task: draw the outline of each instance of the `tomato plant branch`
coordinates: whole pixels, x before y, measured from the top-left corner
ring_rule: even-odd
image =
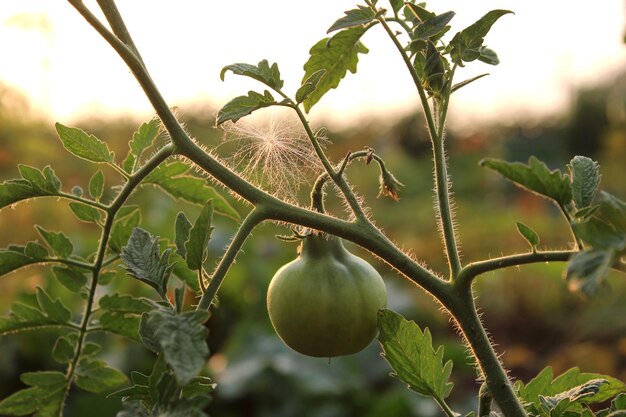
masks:
[[[76,260],[72,259],[64,258],[48,258],[41,261],[41,263],[58,263],[76,267],[83,269],[90,270],[94,270],[94,265]]]
[[[506,268],[508,267],[534,263],[547,262],[565,262],[577,252],[569,250],[563,251],[541,251],[505,256],[482,261],[474,262],[464,266],[457,276],[457,285],[466,287],[470,286],[472,281],[479,275],[484,273]]]
[[[421,102],[433,148],[435,177],[435,186],[438,203],[437,207],[443,241],[450,269],[450,278],[453,279],[461,268],[460,258],[457,246],[452,210],[450,202],[450,190],[444,141],[444,134],[445,118],[447,111],[447,102],[444,106],[445,112],[441,113],[439,119],[440,129],[436,126],[426,93],[423,87],[419,76],[404,49],[382,15],[378,19],[399,52],[410,74],[417,89]]]
[[[494,400],[495,400],[503,414],[507,417],[528,417],[497,355],[480,319],[474,302],[474,298],[470,288],[462,288],[456,287],[460,289],[448,307],[467,343],[473,355],[477,360],[477,364],[481,373],[480,377],[484,379]]]
[[[293,106],[313,146],[316,153],[320,159],[327,173],[341,191],[348,204],[357,218],[364,221],[368,221],[366,216],[363,210],[350,186],[345,179],[341,170],[335,170],[326,156],[317,138],[311,129],[309,124],[304,114],[299,106]]]
[[[76,201],[93,207],[101,210],[106,211],[108,208],[108,206],[92,200],[84,198],[71,194],[63,192],[59,192],[58,196],[63,198]]]
[[[106,212],[106,219],[102,229],[100,241],[94,264],[92,267],[92,276],[85,308],[80,326],[73,357],[68,366],[66,373],[66,382],[63,398],[67,398],[82,352],[87,331],[91,318],[99,276],[102,268],[107,250],[110,235],[116,215],[134,190],[148,174],[154,170],[158,165],[172,155],[173,151],[173,146],[169,144],[162,148],[146,162],[146,164],[135,173],[122,188]],[[62,408],[59,415],[62,416]]]
[[[212,302],[221,284],[229,269],[247,238],[249,237],[255,227],[267,219],[267,215],[261,204],[252,210],[241,223],[230,244],[221,259],[216,269],[210,278],[209,283],[200,300],[197,307],[198,310],[209,309]]]

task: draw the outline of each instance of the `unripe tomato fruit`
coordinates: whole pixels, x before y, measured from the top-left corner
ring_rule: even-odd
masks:
[[[331,357],[355,353],[365,348],[376,336],[377,328],[377,311],[386,306],[387,298],[386,289],[382,278],[374,268],[364,260],[348,252],[338,238],[312,235],[303,239],[300,254],[296,259],[280,268],[273,277],[268,288],[267,301],[269,316],[277,334],[291,348],[303,354],[316,357]]]

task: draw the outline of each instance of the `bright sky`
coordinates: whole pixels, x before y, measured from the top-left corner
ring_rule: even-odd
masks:
[[[219,80],[221,67],[234,62],[256,63],[263,58],[278,63],[288,92],[295,92],[303,75],[302,66],[307,59],[309,48],[325,35],[326,29],[347,10],[355,6],[355,0],[308,2],[285,0],[192,1],[118,0],[118,4],[155,81],[170,104],[174,106],[189,102],[223,104],[233,97],[260,86],[241,77],[228,74],[224,83]],[[458,81],[487,71],[491,75],[455,93],[451,115],[457,118],[489,119],[501,114],[525,116],[558,111],[567,103],[570,86],[601,82],[611,74],[626,68],[626,48],[622,43],[625,26],[625,5],[623,0],[604,0],[593,3],[567,0],[436,0],[428,3],[435,12],[456,11],[452,34],[472,23],[489,10],[500,8],[515,11],[497,22],[485,42],[500,55],[501,65],[494,67],[478,63],[459,73]],[[55,120],[65,120],[92,113],[123,112],[151,113],[151,108],[134,80],[121,61],[65,0],[0,0],[0,81],[18,88],[28,95],[37,108],[43,109]],[[335,121],[352,121],[361,116],[383,116],[392,112],[408,113],[417,103],[415,91],[397,53],[381,28],[377,26],[362,38],[371,53],[361,56],[357,75],[349,74],[338,89],[327,94],[313,110],[312,116],[328,117]]]

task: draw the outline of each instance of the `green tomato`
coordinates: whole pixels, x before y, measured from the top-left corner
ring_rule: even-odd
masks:
[[[387,298],[385,285],[380,275],[369,263],[347,251],[339,239],[334,237],[326,238],[319,235],[306,237],[303,241],[300,254],[296,259],[280,268],[273,277],[268,289],[267,302],[269,316],[277,334],[291,348],[303,354],[316,357],[331,357],[350,354],[361,351],[373,340],[377,332],[377,311],[386,306]]]

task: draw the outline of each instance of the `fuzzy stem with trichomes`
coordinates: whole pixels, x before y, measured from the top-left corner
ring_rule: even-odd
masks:
[[[405,51],[382,14],[378,19],[399,52],[408,70],[417,89],[421,102],[433,148],[435,179],[435,186],[438,203],[437,207],[443,241],[450,271],[450,279],[454,279],[460,270],[461,266],[450,201],[450,189],[447,171],[447,162],[445,153],[444,136],[445,117],[447,113],[447,101],[444,107],[445,111],[439,114],[439,130],[435,122],[428,98],[418,74]],[[452,80],[447,80],[450,85]],[[378,12],[374,6],[373,10]]]
[[[162,162],[172,155],[173,151],[173,146],[168,144],[156,153],[133,175],[127,181],[106,211],[106,218],[102,230],[99,245],[94,263],[92,266],[92,279],[89,288],[88,295],[73,355],[66,372],[66,385],[63,397],[63,405],[64,404],[72,384],[73,380],[83,349],[85,338],[88,332],[88,326],[91,320],[99,276],[103,266],[111,232],[116,215],[131,194],[144,178],[158,166]],[[62,417],[62,407],[59,416]]]
[[[389,174],[383,159],[378,155],[374,153],[372,149],[367,149],[348,153],[337,170],[337,175],[342,175],[349,163],[358,158],[370,158],[375,161],[378,165],[382,175]],[[310,194],[311,204],[311,208],[321,213],[325,213],[324,204],[324,188],[330,177],[326,171],[325,173],[320,174],[314,183]]]
[[[252,210],[241,223],[230,244],[221,259],[216,269],[210,278],[209,283],[200,300],[197,307],[198,310],[208,309],[213,301],[221,284],[229,269],[247,238],[251,235],[253,229],[268,217],[261,204]]]

